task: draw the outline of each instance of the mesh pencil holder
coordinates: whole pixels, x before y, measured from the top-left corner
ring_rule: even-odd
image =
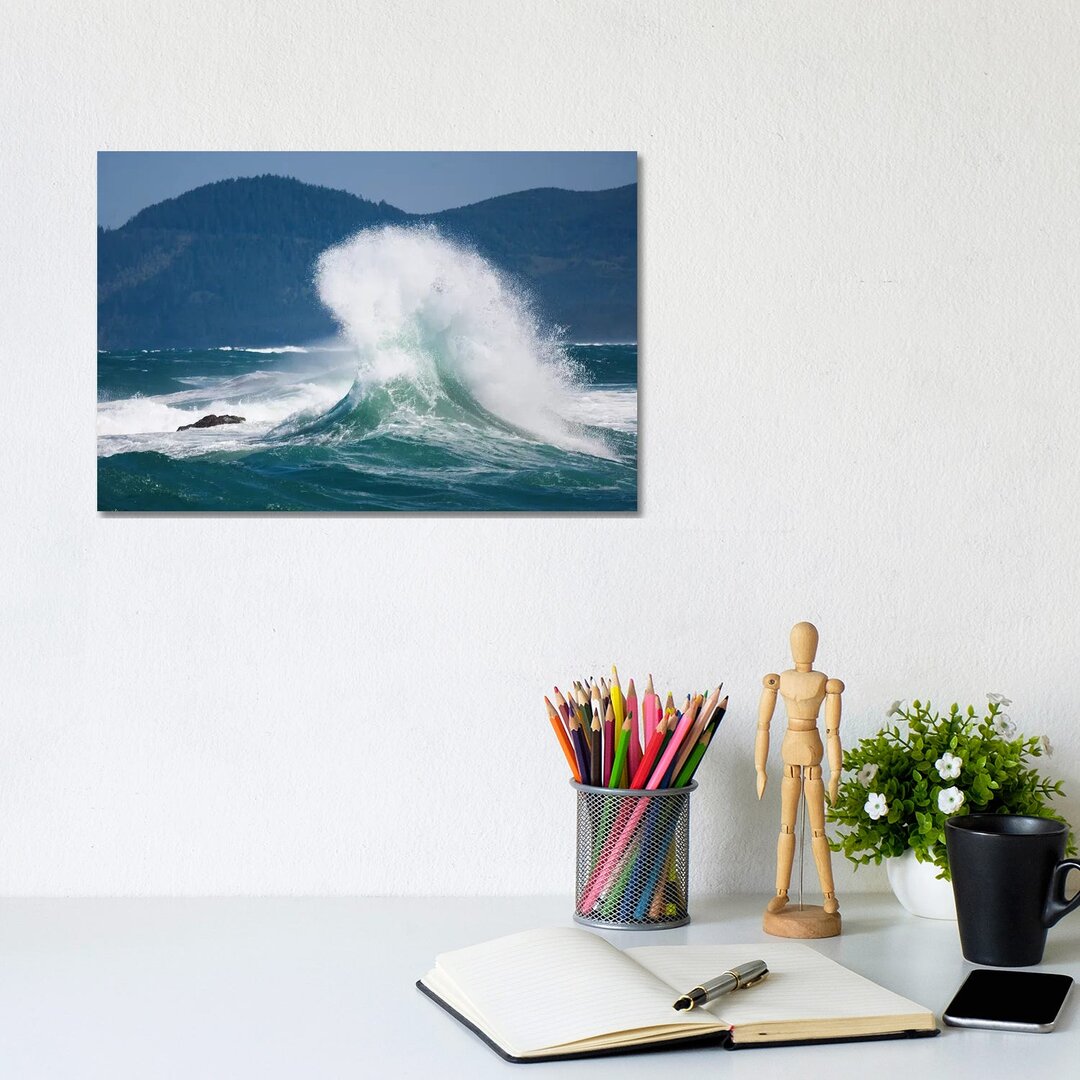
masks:
[[[644,930],[673,928],[688,923],[689,796],[698,785],[693,781],[681,788],[651,791],[599,788],[571,782],[577,793],[576,884],[574,920],[580,923],[612,929]]]

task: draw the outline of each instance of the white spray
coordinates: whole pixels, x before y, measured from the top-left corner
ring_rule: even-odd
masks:
[[[378,387],[405,379],[434,405],[443,388],[443,378],[459,383],[484,410],[517,429],[555,446],[607,457],[612,454],[601,440],[587,436],[565,418],[575,414],[575,397],[581,394],[568,359],[556,336],[541,330],[526,300],[507,278],[481,256],[444,238],[433,226],[417,228],[386,227],[364,231],[321,254],[315,279],[319,294],[360,356],[357,379],[350,396],[356,401]]]

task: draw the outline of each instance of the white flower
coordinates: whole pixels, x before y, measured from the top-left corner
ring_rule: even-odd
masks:
[[[1016,733],[1016,727],[1008,713],[1000,713],[994,718],[993,727],[996,732],[1006,738],[1012,738]]]
[[[938,807],[941,812],[947,814],[953,814],[962,806],[965,800],[964,794],[957,787],[953,786],[940,791],[938,797]]]
[[[962,764],[962,760],[958,757],[946,752],[935,763],[935,767],[939,775],[943,779],[954,779],[960,776]]]
[[[1042,735],[1040,738],[1041,745],[1046,756],[1052,756],[1054,751],[1050,740],[1048,736]]]
[[[887,718],[896,715],[902,715],[903,700],[894,700],[885,714]]]
[[[865,804],[864,809],[871,819],[876,820],[886,815],[888,811],[888,807],[884,795],[875,793],[869,793]]]
[[[1000,694],[994,693],[987,693],[987,700],[991,703],[1006,707],[1011,706],[1013,702],[1011,700]]]
[[[879,766],[875,763],[867,763],[858,772],[856,778],[858,783],[863,786],[868,786],[875,778],[878,772]]]

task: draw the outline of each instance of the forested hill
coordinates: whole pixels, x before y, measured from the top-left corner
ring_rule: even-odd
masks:
[[[319,252],[364,227],[434,221],[446,235],[461,238],[528,286],[544,319],[567,328],[571,340],[636,340],[636,184],[596,193],[537,188],[430,215],[411,215],[384,202],[373,203],[354,195],[274,175],[214,182],[142,210],[119,229],[98,229],[98,348],[194,348],[230,344],[256,347],[310,341],[332,335],[336,328],[315,294],[311,276]]]

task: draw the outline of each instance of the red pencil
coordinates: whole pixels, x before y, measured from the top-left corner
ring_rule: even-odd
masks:
[[[649,776],[665,740],[666,728],[665,720],[661,719],[651,735],[640,762],[631,780],[630,787],[637,789],[642,789]]]

